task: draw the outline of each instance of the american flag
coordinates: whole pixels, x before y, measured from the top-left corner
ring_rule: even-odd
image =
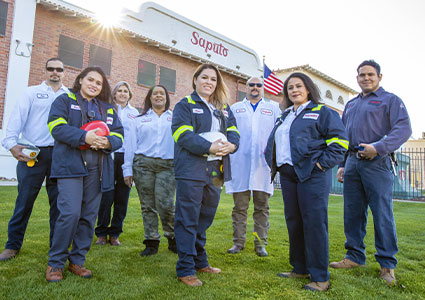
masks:
[[[278,95],[283,89],[284,84],[283,83],[264,63],[264,89],[268,92],[274,95]]]

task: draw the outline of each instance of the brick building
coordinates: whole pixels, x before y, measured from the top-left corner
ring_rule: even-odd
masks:
[[[105,71],[112,87],[119,81],[124,80],[129,82],[134,94],[131,104],[138,108],[143,107],[143,100],[150,86],[160,83],[166,86],[170,92],[172,106],[183,97],[192,92],[191,77],[196,67],[202,63],[210,62],[218,66],[230,91],[232,103],[245,97],[245,83],[250,76],[262,76],[262,64],[256,52],[207,28],[152,2],[144,3],[138,11],[123,9],[119,23],[113,27],[106,27],[96,20],[96,15],[85,9],[60,0],[0,0],[0,112],[0,128],[2,138],[5,133],[5,125],[15,104],[27,86],[40,84],[44,77],[45,62],[50,57],[60,57],[65,63],[65,85],[71,87],[75,78],[81,70],[90,65],[100,65]],[[0,152],[0,165],[5,166],[0,172],[0,177],[14,178],[16,161],[2,148]],[[279,98],[267,93],[266,97],[279,101]]]

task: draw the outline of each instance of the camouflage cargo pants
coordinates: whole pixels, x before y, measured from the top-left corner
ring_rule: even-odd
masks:
[[[174,238],[174,210],[175,180],[173,164],[173,160],[166,160],[158,158],[152,158],[140,154],[136,154],[133,163],[133,177],[138,193],[141,206],[144,228],[144,240],[160,240],[160,235],[158,229],[158,213],[161,220],[164,236],[168,238]]]

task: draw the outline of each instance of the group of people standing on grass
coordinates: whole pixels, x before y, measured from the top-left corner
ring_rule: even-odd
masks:
[[[145,249],[141,253],[142,257],[157,254],[160,241],[158,216],[170,250],[178,254],[176,269],[178,280],[189,286],[202,286],[196,272],[219,274],[221,269],[210,266],[205,248],[207,229],[211,226],[219,203],[222,186],[233,195],[233,246],[226,252],[237,255],[245,248],[248,206],[252,196],[254,205],[254,251],[260,257],[267,257],[269,206],[268,201],[273,192],[272,180],[279,173],[289,240],[289,260],[293,270],[277,274],[282,278],[310,278],[304,289],[325,292],[330,286],[327,207],[333,167],[340,163],[337,178],[344,183],[344,221],[347,255],[342,261],[330,264],[332,268],[350,268],[365,264],[365,238],[368,206],[372,211],[375,223],[376,260],[381,264],[381,277],[389,284],[394,284],[397,246],[391,194],[393,178],[390,155],[410,137],[411,129],[408,114],[400,98],[383,90],[379,85],[382,78],[379,65],[371,60],[359,64],[357,79],[363,92],[347,103],[341,119],[337,112],[321,104],[319,89],[305,73],[293,73],[284,82],[284,112],[277,104],[263,98],[263,81],[255,76],[247,80],[247,98],[230,106],[229,92],[219,70],[213,64],[203,64],[196,69],[192,78],[193,92],[179,101],[171,112],[169,93],[163,85],[155,85],[148,90],[141,114],[128,103],[133,97],[130,85],[122,80],[111,90],[102,68],[89,66],[79,74],[70,90],[63,86],[64,68],[62,61],[54,57],[46,62],[46,79],[41,85],[28,88],[22,100],[18,102],[7,127],[3,145],[17,159],[18,195],[8,230],[8,239],[0,260],[9,260],[19,253],[34,202],[45,178],[50,204],[50,247],[46,279],[50,282],[61,282],[67,260],[69,271],[84,278],[92,278],[92,273],[84,264],[95,233],[97,245],[119,245],[131,187],[134,183],[138,192],[143,216]],[[35,165],[26,164],[31,158],[23,152],[31,144],[41,149]]]

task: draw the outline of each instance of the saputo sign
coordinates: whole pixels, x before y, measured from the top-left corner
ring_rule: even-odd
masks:
[[[192,37],[190,40],[193,45],[196,45],[202,48],[204,48],[205,53],[212,52],[222,56],[227,57],[229,50],[229,49],[224,46],[220,43],[213,42],[207,39],[208,38],[201,37],[199,33],[193,30]]]

